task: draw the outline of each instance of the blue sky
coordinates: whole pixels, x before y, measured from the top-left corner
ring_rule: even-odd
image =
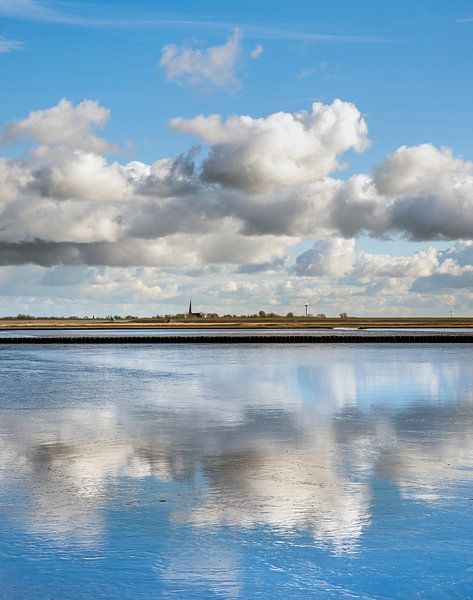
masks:
[[[197,11],[195,2],[109,2],[49,4],[68,14],[81,16],[84,26],[28,19],[28,10],[19,10],[15,18],[2,15],[1,36],[23,42],[24,50],[2,57],[3,92],[0,105],[4,121],[21,118],[31,110],[52,105],[64,96],[78,102],[84,98],[98,99],[114,113],[107,130],[108,137],[120,145],[133,138],[141,160],[152,160],[186,148],[186,142],[169,133],[166,121],[177,114],[190,117],[199,112],[210,112],[264,115],[281,110],[298,111],[315,99],[328,102],[337,97],[354,102],[368,118],[373,147],[356,164],[366,168],[402,144],[411,145],[426,142],[449,146],[468,157],[473,153],[473,142],[466,126],[470,118],[473,93],[470,58],[473,50],[473,23],[464,22],[473,12],[470,2],[404,2],[392,3],[340,1],[330,3],[299,0],[295,2],[199,2]],[[241,65],[241,91],[229,94],[225,90],[191,94],[186,88],[168,84],[157,68],[163,44],[193,42],[207,46],[221,44],[236,26],[242,29],[244,46],[249,50],[260,42],[265,47],[261,60]],[[109,26],[92,25],[100,17],[112,21]],[[310,41],[317,36],[334,36],[335,41]]]
[[[255,119],[281,112],[291,114],[310,110],[313,100],[329,107],[335,98],[355,105],[368,129],[369,144],[357,153],[350,144],[337,155],[346,168],[333,168],[323,176],[343,181],[360,174],[372,175],[401,146],[416,148],[422,144],[451,149],[452,156],[464,163],[446,167],[455,187],[459,171],[466,178],[460,198],[452,198],[451,215],[468,209],[473,145],[471,134],[471,113],[473,86],[470,63],[473,47],[473,9],[469,2],[402,2],[392,3],[340,1],[244,2],[40,2],[33,0],[0,0],[1,127],[26,119],[32,111],[54,107],[64,97],[75,107],[88,98],[111,110],[109,117],[97,133],[114,145],[105,160],[123,165],[135,160],[150,166],[160,159],[173,159],[197,143],[203,146],[195,165],[198,171],[215,144],[200,133],[183,134],[168,127],[171,118],[192,119],[198,115],[249,115]],[[38,313],[53,305],[59,313],[70,311],[56,288],[43,293],[43,272],[27,296],[14,280],[22,270],[53,269],[80,271],[141,267],[167,269],[179,266],[175,274],[176,296],[163,299],[162,312],[177,308],[195,284],[185,283],[181,265],[148,262],[144,265],[89,264],[70,265],[61,258],[47,265],[28,260],[20,265],[5,262],[4,290],[11,311],[18,305]],[[404,222],[374,229],[364,225],[354,233],[358,252],[408,256],[430,246],[438,252],[452,251],[459,239],[468,244],[470,233],[454,226],[419,234],[424,225],[406,226]],[[350,237],[347,231],[324,227],[324,231],[272,232],[291,236],[291,243],[264,258],[261,252],[247,262],[261,264],[285,253],[288,258],[284,272],[264,274],[275,285],[292,278],[291,265],[302,250],[308,250],[322,238]],[[241,33],[235,43],[235,56],[227,60],[225,74],[218,84],[205,74],[171,72],[185,51],[201,52],[231,44],[237,30]],[[29,134],[10,137],[1,147],[1,155],[25,163],[32,145],[52,145]],[[302,273],[304,290],[322,276],[323,284],[341,286],[340,272],[325,266]],[[255,310],[263,296],[256,293],[251,297],[221,297],[216,303],[220,309]],[[238,265],[238,258],[222,262],[228,270],[199,293],[206,303],[234,278],[228,265]],[[130,304],[103,293],[95,308],[149,310],[138,295]],[[439,167],[432,164],[431,191],[424,186],[408,216],[417,215],[440,186],[434,181]],[[410,293],[409,304],[392,310],[431,312],[439,302]],[[471,298],[465,281],[455,280],[452,287],[461,289],[462,311],[468,312]],[[39,237],[32,230],[13,238],[10,225],[7,243],[27,243]],[[318,247],[309,258],[327,265],[333,259],[322,254]],[[215,261],[198,259],[188,266],[208,269]],[[170,45],[175,53],[170,63],[163,64],[164,49]],[[46,243],[78,241],[64,237],[39,238]],[[300,304],[298,298],[285,298],[278,309]],[[432,290],[448,297],[452,289],[437,289],[432,281]],[[235,284],[247,288],[253,285],[251,277]],[[435,210],[451,201],[439,197]],[[357,276],[359,280],[381,276],[371,273]],[[346,295],[352,296],[354,281],[349,281]],[[373,303],[369,310],[378,312],[386,309]],[[437,273],[422,270],[422,277],[435,277]],[[191,53],[191,69],[196,67],[196,55]],[[404,207],[408,195],[396,200]],[[156,270],[154,288],[162,276]],[[89,242],[92,236],[86,235],[79,243]],[[84,305],[75,305],[77,312],[84,312]],[[465,277],[458,269],[451,276]],[[405,280],[407,292],[414,282]],[[66,284],[60,294],[68,296]],[[69,295],[77,298],[77,287]],[[445,257],[436,258],[440,266]]]

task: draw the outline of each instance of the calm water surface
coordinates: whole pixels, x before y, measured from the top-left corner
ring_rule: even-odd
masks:
[[[297,345],[248,345],[0,347],[0,599],[49,599],[260,598],[473,598],[473,348],[469,345]]]

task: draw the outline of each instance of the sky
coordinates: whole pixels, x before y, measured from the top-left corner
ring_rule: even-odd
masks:
[[[29,0],[0,0],[0,314],[50,315],[169,314],[185,311],[191,295],[195,311],[248,315],[258,311],[303,314],[307,303],[312,314],[449,316],[473,312],[473,174],[472,99],[473,6],[467,1],[347,1],[174,1],[64,2]]]

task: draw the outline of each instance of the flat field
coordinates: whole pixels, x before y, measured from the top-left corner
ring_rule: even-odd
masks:
[[[381,317],[318,318],[314,317],[268,317],[256,318],[234,317],[223,317],[221,318],[172,318],[168,320],[162,319],[141,318],[133,319],[70,319],[66,318],[0,319],[0,330],[17,329],[151,329],[160,328],[167,329],[180,328],[233,329],[248,328],[252,329],[269,328],[309,328],[322,329],[345,328],[377,328],[386,329],[409,328],[473,328],[473,317]]]

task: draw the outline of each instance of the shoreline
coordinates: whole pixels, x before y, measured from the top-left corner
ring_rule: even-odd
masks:
[[[314,335],[241,335],[237,336],[225,335],[141,336],[45,336],[19,337],[0,337],[0,345],[75,345],[80,344],[84,345],[97,344],[102,345],[131,344],[135,345],[164,344],[257,344],[341,344],[402,344],[421,343],[425,344],[452,343],[473,343],[473,333],[438,333],[430,334],[419,333],[399,335],[397,334],[379,335],[348,334]]]

